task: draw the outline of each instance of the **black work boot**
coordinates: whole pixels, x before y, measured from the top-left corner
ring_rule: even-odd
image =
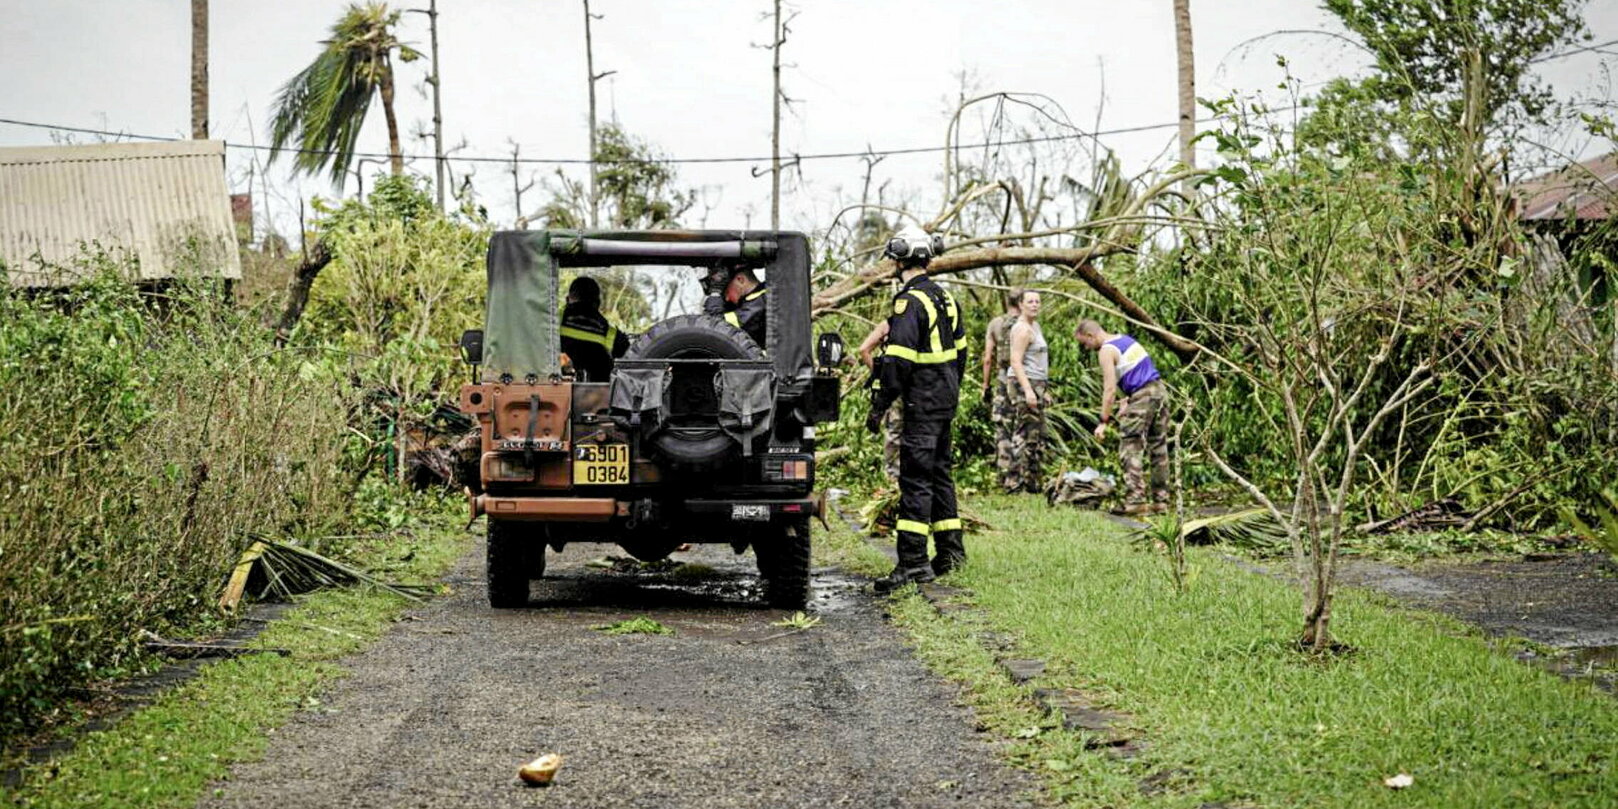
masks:
[[[924,566],[911,568],[897,567],[885,577],[873,581],[873,588],[877,594],[886,594],[899,589],[907,584],[914,583],[918,584],[933,581],[936,577],[931,567]]]
[[[954,570],[964,561],[964,557],[954,554],[940,554],[931,560],[931,566],[933,573],[938,577],[946,576]]]

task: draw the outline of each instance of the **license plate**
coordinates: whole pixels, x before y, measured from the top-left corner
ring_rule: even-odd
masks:
[[[575,446],[573,462],[573,484],[578,485],[623,485],[629,483],[629,453],[627,444],[586,444]]]
[[[769,505],[749,504],[733,504],[732,508],[731,519],[737,521],[768,521],[770,517],[770,509]]]

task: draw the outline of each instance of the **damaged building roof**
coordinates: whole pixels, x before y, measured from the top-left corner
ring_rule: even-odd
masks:
[[[1618,209],[1618,159],[1618,151],[1565,167],[1518,184],[1512,189],[1518,202],[1519,219],[1527,221],[1578,220],[1606,220]]]
[[[138,259],[138,280],[147,281],[194,275],[240,279],[241,271],[221,140],[0,148],[0,260],[13,286],[56,286],[75,282],[86,272],[77,259],[88,244]]]

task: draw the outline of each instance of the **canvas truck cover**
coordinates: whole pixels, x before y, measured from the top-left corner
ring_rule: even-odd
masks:
[[[809,253],[807,239],[801,233],[778,231],[504,231],[492,236],[488,257],[488,294],[483,381],[497,381],[505,373],[520,382],[530,374],[542,380],[559,371],[557,268],[645,264],[704,266],[737,258],[756,260],[765,270],[770,287],[767,343],[777,381],[785,395],[802,394],[814,372],[811,358]]]
[[[545,380],[559,371],[559,327],[557,309],[557,277],[550,254],[550,233],[543,231],[508,231],[496,233],[491,239],[487,261],[487,294],[482,382],[496,382],[505,377],[518,382],[531,378]]]

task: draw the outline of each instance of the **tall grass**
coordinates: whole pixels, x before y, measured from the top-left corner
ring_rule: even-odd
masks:
[[[344,466],[346,424],[356,401],[341,358],[276,347],[267,331],[226,305],[217,289],[184,282],[155,295],[135,291],[105,255],[84,259],[101,273],[84,284],[51,294],[26,293],[0,287],[0,541],[0,738],[25,730],[52,711],[67,688],[132,662],[138,629],[164,630],[210,609],[232,561],[254,534],[312,536],[330,532],[347,508],[355,475]]]

